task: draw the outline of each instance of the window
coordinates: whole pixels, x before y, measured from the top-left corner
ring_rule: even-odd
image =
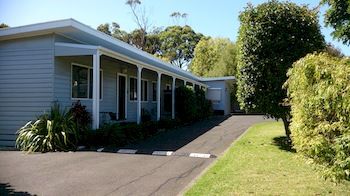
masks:
[[[93,76],[92,77],[93,69],[84,66],[80,66],[75,64],[73,65],[72,66],[72,98],[80,98],[91,99],[93,91],[92,92]],[[101,70],[100,72],[100,100],[102,97],[102,84],[103,78],[102,80],[103,75]]]
[[[131,78],[130,76],[130,84],[129,88],[130,94],[130,101],[137,101],[137,79],[135,78]],[[141,80],[141,101],[148,101],[148,87],[147,89],[148,82],[145,80]]]
[[[135,78],[130,78],[130,100],[132,101],[136,101],[137,99],[137,79]]]
[[[152,101],[157,101],[157,83],[156,82],[152,82]]]
[[[147,97],[148,93],[147,94],[148,90],[147,86],[148,82],[146,80],[142,80],[141,83],[141,96],[142,94],[141,99],[141,101],[148,101],[148,95]]]
[[[72,98],[87,98],[88,96],[88,68],[77,66],[74,65],[72,68]]]

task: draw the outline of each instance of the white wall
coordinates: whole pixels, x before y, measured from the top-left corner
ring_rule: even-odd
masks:
[[[207,86],[208,84],[208,89],[206,93],[206,98],[214,97],[210,94],[211,92],[210,88],[211,89],[213,89],[215,91],[220,91],[221,93],[221,100],[217,101],[212,101],[212,104],[213,110],[222,111],[226,115],[230,113],[231,111],[230,91],[230,83],[233,81],[229,80],[221,80],[217,81],[210,81],[204,82]]]

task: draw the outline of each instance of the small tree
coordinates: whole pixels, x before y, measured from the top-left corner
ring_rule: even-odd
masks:
[[[334,30],[332,33],[333,37],[338,39],[339,40],[344,42],[342,43],[349,45],[350,43],[350,1],[348,0],[322,0],[323,5],[324,4],[328,4],[330,8],[326,11],[325,18],[325,22],[327,26],[330,26],[334,28]]]
[[[292,63],[309,53],[315,51],[322,50],[325,45],[323,36],[321,34],[316,12],[310,11],[306,6],[297,6],[295,3],[272,1],[255,6],[250,5],[239,15],[241,25],[239,31],[238,45],[239,49],[238,74],[238,89],[237,94],[241,108],[247,111],[260,112],[265,114],[269,117],[283,120],[287,137],[290,135],[289,127],[290,107],[284,101],[287,96],[286,91],[281,88],[286,79],[287,70],[292,66]]]

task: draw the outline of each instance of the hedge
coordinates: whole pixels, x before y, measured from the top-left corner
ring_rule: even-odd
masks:
[[[314,54],[310,54],[294,63],[292,68],[288,72],[288,79],[285,85],[287,89],[290,101],[292,118],[291,127],[293,145],[296,150],[312,160],[315,163],[322,166],[325,176],[335,179],[345,179],[350,180],[350,59],[334,57],[324,53]]]

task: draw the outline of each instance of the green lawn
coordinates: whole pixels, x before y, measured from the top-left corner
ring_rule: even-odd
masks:
[[[185,195],[244,195],[248,194],[269,195],[324,195],[328,194],[335,195],[350,195],[350,182],[336,185],[330,181],[326,181],[309,165],[294,153],[284,148],[279,145],[281,138],[284,134],[283,123],[269,122],[259,124],[252,126],[244,136],[231,146],[224,156],[217,161],[188,191]]]

